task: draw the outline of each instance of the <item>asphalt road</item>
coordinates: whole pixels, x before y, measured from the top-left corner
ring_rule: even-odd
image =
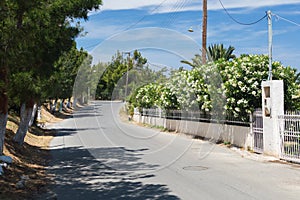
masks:
[[[70,200],[82,199],[86,200],[93,199],[189,199],[193,200],[198,199],[300,199],[300,166],[294,165],[254,160],[248,157],[243,157],[238,153],[225,147],[174,133],[163,133],[158,130],[142,127],[132,124],[121,122],[119,118],[119,110],[123,104],[115,102],[106,102],[94,101],[91,105],[81,109],[74,114],[73,118],[67,119],[50,127],[56,129],[58,134],[53,140],[51,144],[52,161],[49,167],[49,173],[53,174],[54,182],[47,194],[43,195],[40,199],[55,199]]]

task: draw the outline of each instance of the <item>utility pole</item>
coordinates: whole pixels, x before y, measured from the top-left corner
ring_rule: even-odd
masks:
[[[272,14],[270,10],[268,12],[267,10],[268,22],[268,37],[269,53],[269,67],[268,80],[272,80]]]
[[[206,64],[206,48],[207,32],[207,0],[203,0],[203,12],[202,29],[202,64]]]
[[[128,61],[127,68],[126,79],[125,94],[124,101],[126,102],[127,93],[128,87],[128,76],[130,61],[130,52],[124,52],[124,54],[128,54]]]

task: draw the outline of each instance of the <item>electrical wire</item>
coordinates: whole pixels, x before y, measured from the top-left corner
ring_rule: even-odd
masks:
[[[276,14],[273,13],[271,14],[279,19],[281,19],[285,21],[300,27],[300,24],[293,21],[280,16]]]
[[[233,21],[241,25],[249,25],[247,26],[253,25],[260,22],[261,21],[267,17],[267,13],[261,18],[255,21],[250,23],[246,23],[240,22],[230,15],[230,14],[223,4],[221,0],[219,0],[219,2],[226,13]]]
[[[159,5],[158,5],[155,7],[149,12],[151,14],[145,15],[136,22],[124,29],[124,31],[126,31],[130,29],[138,24],[142,21],[147,17],[152,14],[162,6],[167,0],[162,1]]]
[[[192,0],[177,0],[177,1],[171,9],[169,9],[168,16],[167,20],[163,23],[162,22],[162,27],[165,27],[169,25],[174,23],[177,19],[179,14],[178,10],[179,11],[186,6],[187,3],[191,1]]]
[[[137,21],[134,23],[130,25],[123,30],[121,31],[126,31],[131,29],[135,26],[141,22],[150,15],[152,14],[162,6],[167,0],[163,0],[160,4],[155,7],[149,12],[151,14],[147,14],[142,17]],[[93,44],[84,48],[88,49],[94,47],[100,44],[102,41],[99,42],[94,44]]]
[[[148,61],[147,60],[147,64],[149,64],[149,65],[160,69],[167,68],[172,68],[168,66],[163,64],[158,64],[152,63]]]
[[[178,11],[184,7],[189,2],[193,0],[187,0],[181,1],[183,0],[177,0],[174,6],[168,10],[168,14],[169,16],[166,21],[161,24],[161,27],[166,27],[166,26],[171,24],[175,22],[178,14]],[[160,4],[155,7],[147,14],[142,17],[134,23],[130,25],[121,31],[126,31],[131,29],[144,20],[150,15],[151,15],[161,7],[167,0],[163,0]],[[96,46],[100,44],[102,42],[99,42],[86,47],[84,48],[89,49]]]

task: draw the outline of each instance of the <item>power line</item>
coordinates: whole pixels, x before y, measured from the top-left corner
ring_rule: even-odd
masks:
[[[167,68],[173,68],[167,65],[161,64],[152,63],[148,61],[147,60],[147,64],[150,64],[148,65],[153,66],[160,69]]]
[[[128,26],[128,27],[120,32],[129,30],[141,22],[148,16],[150,15],[148,14],[146,14],[137,21],[134,23]],[[150,13],[151,14],[153,13],[161,7],[167,0],[163,0],[162,2],[151,10]],[[88,49],[94,47],[100,44],[102,41],[101,40],[100,42],[93,44],[87,47],[84,48]]]
[[[273,15],[279,19],[281,19],[285,21],[300,27],[300,24],[293,21],[285,18],[273,13]]]
[[[267,13],[261,18],[253,22],[249,23],[244,23],[237,20],[233,17],[232,16],[224,6],[221,0],[219,0],[219,2],[226,13],[233,21],[241,25],[246,25],[250,26],[248,25],[253,25],[261,21],[267,17]]]
[[[125,29],[123,30],[126,31],[130,29],[141,22],[142,21],[148,16],[150,15],[148,14],[149,15],[145,15],[136,22],[129,26]],[[151,10],[150,13],[151,14],[153,13],[161,7],[167,0],[162,1],[159,5],[158,5]]]
[[[184,7],[185,7],[187,3],[191,1],[192,0],[177,0],[177,1],[172,8],[169,9],[168,15],[168,19],[163,23],[162,24],[163,27],[174,23],[177,19],[176,19],[179,14],[179,12],[177,11],[179,11]]]

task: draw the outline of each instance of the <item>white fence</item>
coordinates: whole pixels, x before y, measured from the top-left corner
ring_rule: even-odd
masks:
[[[300,163],[300,117],[299,113],[293,112],[289,112],[284,115],[278,116],[279,123],[280,137],[281,143],[280,141],[281,154],[281,158],[290,161],[296,162]]]
[[[252,148],[253,144],[253,140],[251,132],[250,122],[244,122],[236,120],[232,118],[219,116],[215,117],[214,115],[206,113],[195,112],[173,111],[166,111],[158,109],[143,109],[142,113],[139,113],[136,109],[133,119],[138,122],[166,128],[168,130],[187,134],[195,136],[200,137],[206,138],[216,142],[224,141],[233,145],[245,148],[245,149]]]
[[[261,109],[257,109],[253,114],[253,136],[254,142],[253,147],[253,151],[257,153],[263,153],[264,148],[262,147],[264,146],[263,139],[263,118],[262,111]]]
[[[167,130],[179,132],[192,135],[210,139],[217,142],[220,141],[228,142],[234,145],[248,149],[249,147],[258,153],[264,153],[263,115],[261,109],[255,111],[248,121],[240,121],[236,118],[231,118],[227,116],[216,119],[211,114],[196,112],[170,111],[166,111],[159,109],[143,109],[142,114],[135,110],[134,120],[143,123],[149,124],[166,128]],[[278,121],[280,136],[280,158],[286,160],[300,163],[300,112],[291,112],[278,116]]]

